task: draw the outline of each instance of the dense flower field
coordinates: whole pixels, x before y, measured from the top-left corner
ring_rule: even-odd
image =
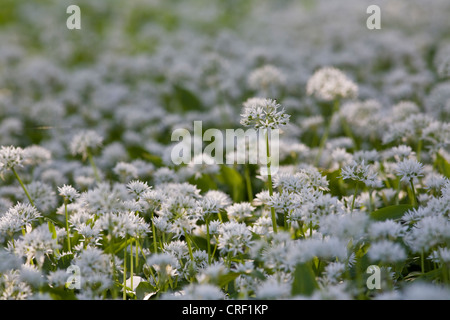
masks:
[[[371,30],[366,27],[368,1],[262,1],[169,1],[165,0],[139,1],[27,1],[1,0],[0,25],[0,299],[450,299],[450,19],[449,0],[377,1],[382,13],[380,30]],[[188,163],[174,164],[172,150],[179,143],[171,138],[174,130],[185,129],[193,133],[195,121],[202,121],[202,132],[191,139],[210,146],[202,134],[209,129],[254,129],[265,133],[280,129],[278,148],[279,165],[224,162],[216,163],[203,147]],[[67,6],[77,4],[81,11],[81,30],[66,28]],[[242,153],[224,148],[224,159],[242,158]]]

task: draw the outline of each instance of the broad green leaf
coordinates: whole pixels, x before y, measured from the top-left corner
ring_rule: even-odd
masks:
[[[294,273],[294,279],[291,291],[292,295],[301,295],[310,296],[318,287],[317,281],[316,281],[314,273],[309,263],[303,263],[297,265]]]
[[[226,274],[219,277],[218,283],[219,287],[222,287],[226,285],[232,281],[233,281],[242,273],[230,272]]]
[[[450,163],[439,153],[437,153],[435,162],[439,170],[442,174],[448,178],[450,178]]]
[[[221,168],[220,178],[230,189],[231,194],[232,192],[232,197],[234,202],[238,202],[242,201],[244,195],[244,191],[245,185],[244,180],[242,176],[235,168],[224,165]]]
[[[156,291],[155,289],[149,282],[145,281],[141,281],[135,290],[137,300],[143,300],[145,296],[151,293],[156,293]]]
[[[57,239],[57,235],[55,226],[49,219],[48,222],[48,226],[49,230],[52,235],[52,239]],[[55,249],[55,251],[59,256],[60,252],[59,249]]]
[[[382,208],[372,212],[370,215],[371,218],[378,221],[382,221],[390,219],[395,220],[395,219],[399,219],[403,216],[405,212],[413,208],[413,206],[409,204],[401,204],[399,205],[394,205]]]
[[[174,85],[174,87],[175,95],[181,107],[184,111],[195,110],[203,109],[203,105],[200,99],[192,92],[184,87],[183,87],[179,85]]]
[[[210,175],[206,174],[204,174],[197,178],[193,177],[188,181],[189,183],[197,186],[202,192],[206,192],[210,190],[214,190],[218,189],[216,184]]]
[[[52,235],[52,239],[56,239],[57,237],[56,229],[54,225],[51,221],[48,221],[48,226],[49,230]]]
[[[206,238],[198,236],[192,236],[193,244],[195,247],[201,250],[207,250],[207,243]]]

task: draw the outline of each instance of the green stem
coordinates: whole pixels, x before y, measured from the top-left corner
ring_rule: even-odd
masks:
[[[273,197],[273,189],[270,164],[271,163],[270,154],[270,147],[269,143],[268,128],[266,132],[265,131],[266,145],[267,165],[268,185],[269,191],[269,195]],[[273,206],[271,206],[271,215],[273,230],[274,233],[277,233],[277,226],[275,210]]]
[[[29,201],[32,206],[35,206],[33,201],[25,186],[17,173],[14,167],[11,169],[16,178],[20,184],[26,195]]]
[[[139,238],[136,238],[135,255],[135,260],[136,270],[138,267],[139,260],[138,255],[138,250],[140,245],[139,242]]]
[[[151,214],[152,228],[152,232],[153,236],[152,239],[154,251],[154,253],[157,253],[158,249],[157,250],[156,234],[156,230],[155,225],[153,219],[154,221],[154,213],[152,209]]]
[[[210,239],[209,222],[209,218],[206,218],[205,220],[206,226],[206,230],[207,246],[208,260],[208,264],[211,264],[211,246]]]
[[[359,149],[359,145],[355,137],[352,132],[350,127],[347,122],[345,118],[339,113],[339,118],[344,131],[347,137],[348,137],[353,141],[354,145],[354,150],[358,150]],[[334,108],[335,112],[338,111],[339,100],[337,100],[336,99]]]
[[[127,296],[126,289],[126,284],[127,266],[126,260],[127,254],[127,246],[125,246],[124,251],[124,263],[123,280],[123,300],[126,300],[126,294]],[[126,238],[125,241],[127,240]]]
[[[424,259],[425,261],[424,256],[424,250],[422,250],[421,255],[421,271],[423,275],[425,272]]]
[[[71,252],[70,232],[69,229],[69,220],[68,215],[67,204],[68,202],[66,198],[64,198],[65,216],[66,224],[67,242],[67,247],[69,252]]]
[[[97,182],[101,182],[101,180],[99,176],[97,167],[93,159],[92,153],[88,151],[87,154],[89,161],[93,169],[94,175]]]
[[[315,166],[318,166],[320,159],[322,155],[325,144],[328,138],[334,113],[339,109],[339,101],[337,98],[334,102],[332,111],[330,115],[322,136],[320,141],[318,154],[316,156],[315,163],[314,161]]]
[[[248,200],[250,203],[253,199],[253,194],[251,180],[250,174],[248,166],[248,164],[245,164],[244,167],[244,171],[246,183]]]
[[[358,182],[357,180],[355,187],[355,189],[352,201],[351,208],[351,212],[355,211],[354,210],[354,207],[357,194],[358,190]]]
[[[395,204],[398,205],[400,201],[400,197],[401,185],[400,177],[398,177],[397,180],[397,188],[396,197]]]
[[[416,155],[417,161],[420,161],[421,157],[421,154],[423,142],[422,139],[419,139],[418,141]]]
[[[417,205],[417,200],[416,193],[413,181],[413,179],[410,179],[410,184],[412,193],[411,206],[412,204],[415,208]]]
[[[133,265],[133,241],[131,241],[130,244],[130,287],[132,291],[133,289],[133,278],[134,274]]]
[[[184,233],[185,237],[188,247],[190,257],[193,262],[194,260],[193,254],[190,238],[188,234],[187,235],[185,228],[183,228]]]

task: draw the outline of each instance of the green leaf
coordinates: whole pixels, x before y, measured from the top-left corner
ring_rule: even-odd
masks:
[[[196,95],[186,88],[176,84],[174,87],[175,96],[177,99],[180,106],[184,111],[195,110],[203,109],[203,105],[201,101]]]
[[[241,202],[244,196],[244,189],[245,185],[244,180],[242,176],[235,168],[224,165],[221,168],[220,180],[228,186],[232,195],[233,202]]]
[[[139,300],[143,300],[145,296],[151,293],[156,293],[156,291],[155,289],[149,282],[145,281],[141,281],[135,290],[137,299]]]
[[[52,239],[57,239],[57,235],[55,226],[49,219],[48,222],[48,226],[49,230],[52,235]],[[59,249],[56,249],[55,251],[59,256],[60,252]]]
[[[49,230],[52,235],[52,239],[56,239],[57,237],[56,229],[54,225],[51,221],[48,221],[48,226]]]
[[[292,295],[301,295],[310,296],[318,287],[317,281],[316,281],[314,273],[311,267],[310,263],[303,263],[297,265],[294,274],[294,279],[291,291]]]
[[[214,190],[218,189],[216,184],[210,175],[206,174],[202,174],[200,177],[196,178],[197,177],[193,177],[187,181],[189,182],[189,183],[197,186],[202,192],[206,192],[210,190]]]
[[[230,282],[235,280],[241,273],[231,272],[228,273],[219,277],[218,283],[219,287],[223,287],[229,283]]]
[[[409,204],[401,204],[399,205],[394,205],[382,208],[372,212],[370,215],[371,218],[378,221],[382,221],[390,219],[394,220],[399,219],[403,216],[405,212],[415,207]]]
[[[435,162],[441,173],[448,178],[450,178],[450,163],[439,153],[437,153]]]

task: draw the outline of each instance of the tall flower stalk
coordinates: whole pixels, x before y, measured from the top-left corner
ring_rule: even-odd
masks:
[[[358,93],[358,86],[346,76],[343,72],[336,68],[332,67],[325,67],[316,71],[307,82],[306,90],[308,95],[313,95],[317,98],[324,101],[333,101],[333,106],[320,142],[318,153],[315,160],[315,166],[319,163],[326,142],[328,138],[332,120],[335,113],[338,112],[341,99],[350,98],[355,98]],[[341,117],[340,119],[346,134],[355,141],[353,136],[344,119]]]
[[[269,140],[270,130],[278,129],[281,127],[286,126],[289,122],[290,115],[285,113],[284,109],[280,109],[281,106],[274,100],[270,99],[253,98],[248,100],[244,103],[244,111],[241,115],[241,119],[240,123],[245,126],[251,126],[258,130],[264,130],[265,137],[266,153],[267,160],[266,164],[268,183],[268,187],[270,196],[273,196],[272,176],[271,168],[272,160],[270,150],[270,144]],[[277,234],[277,226],[275,209],[271,206],[271,215],[273,231]]]
[[[71,186],[67,185],[62,186],[64,187],[58,187],[59,194],[64,198],[65,221],[65,225],[67,237],[67,249],[70,253],[71,251],[71,247],[69,223],[68,204],[72,202],[77,198],[79,197],[79,195],[78,191]]]
[[[0,176],[3,180],[3,174],[10,169],[21,186],[27,197],[31,205],[34,206],[34,203],[28,191],[17,172],[15,167],[22,167],[23,165],[25,153],[23,149],[19,147],[9,146],[1,146],[0,153]]]

